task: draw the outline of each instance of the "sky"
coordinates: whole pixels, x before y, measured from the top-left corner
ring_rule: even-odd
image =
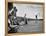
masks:
[[[35,15],[39,16],[38,17],[38,19],[43,19],[43,5],[31,4],[15,4],[14,2],[13,7],[16,7],[18,11],[17,12],[17,16],[21,17],[25,17],[24,16],[26,13],[26,17],[29,18],[36,19]]]

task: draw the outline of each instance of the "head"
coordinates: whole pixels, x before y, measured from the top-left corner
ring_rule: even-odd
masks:
[[[14,11],[17,12],[17,8],[15,7],[14,6]]]

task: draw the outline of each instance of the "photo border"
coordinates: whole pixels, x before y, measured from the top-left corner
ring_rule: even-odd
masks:
[[[40,3],[34,2],[29,2],[25,1],[27,2],[21,1],[13,1],[10,3],[16,3],[27,4],[38,4],[43,5],[43,13],[44,11],[43,15],[44,19],[43,17],[43,25],[42,23],[43,28],[42,26],[43,30],[42,28],[44,34],[45,29],[44,31],[44,28],[45,24],[44,26],[45,22],[45,11],[44,13],[45,9],[44,10],[45,6],[44,3]],[[5,36],[7,36],[8,35],[8,0],[5,0]],[[29,34],[40,34],[42,32],[33,33],[35,32],[31,33],[33,32],[24,33],[26,32],[22,33],[9,33],[10,34],[20,35]]]

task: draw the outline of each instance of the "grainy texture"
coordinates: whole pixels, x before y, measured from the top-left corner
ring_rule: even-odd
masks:
[[[43,25],[42,27],[43,21],[44,20],[31,20],[27,22],[29,23],[21,26],[20,25],[18,32],[42,32],[42,29]]]

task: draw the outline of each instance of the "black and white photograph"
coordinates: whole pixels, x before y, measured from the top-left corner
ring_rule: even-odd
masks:
[[[26,3],[16,3],[8,2],[8,33],[26,33],[24,32],[29,33],[43,33],[44,31],[44,24],[43,26],[44,22],[44,6],[41,4],[34,4],[30,3],[32,4]]]

